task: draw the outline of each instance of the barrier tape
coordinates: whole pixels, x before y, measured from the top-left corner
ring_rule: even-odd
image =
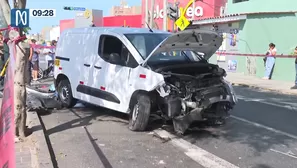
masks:
[[[37,49],[48,48],[55,48],[55,46],[47,46],[32,44],[30,44],[30,47]],[[19,30],[19,29],[15,27],[11,27],[9,24],[9,26],[5,28],[1,28],[0,31],[8,31],[15,30]],[[13,40],[17,43],[21,41],[26,39],[26,37],[24,34],[22,37],[18,37],[15,39]],[[5,38],[3,41],[6,43],[10,40],[9,38]]]
[[[7,68],[5,77],[4,86],[4,90],[0,115],[0,168],[14,168],[16,167],[15,162],[15,146],[14,139],[15,135],[14,114],[14,71],[15,67],[16,49],[16,45],[21,41],[26,39],[26,36],[22,36],[20,37],[16,37],[15,39],[9,40],[5,39],[9,48],[9,54],[10,52],[9,60],[9,64]],[[2,31],[9,31],[13,29],[9,26],[6,28],[0,29]]]
[[[284,58],[297,58],[297,55],[282,55],[268,56],[264,54],[246,54],[236,53],[220,52],[216,52],[217,55],[224,56],[230,55],[237,56],[243,56],[258,57],[269,57]]]

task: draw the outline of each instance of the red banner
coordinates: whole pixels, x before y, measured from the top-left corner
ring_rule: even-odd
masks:
[[[9,42],[10,53],[10,59],[8,67],[6,71],[5,81],[4,86],[4,90],[1,109],[0,116],[0,168],[15,168],[15,147],[14,149],[15,144],[14,140],[15,134],[14,113],[14,98],[13,100],[14,92],[14,79],[15,47],[15,42]]]

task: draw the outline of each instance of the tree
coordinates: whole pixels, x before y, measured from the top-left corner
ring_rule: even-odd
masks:
[[[15,124],[15,134],[18,139],[21,138],[21,139],[25,137],[27,132],[26,127],[26,120],[27,116],[26,105],[26,98],[27,98],[25,81],[26,73],[26,67],[28,59],[27,60],[26,53],[26,49],[25,45],[27,45],[23,42],[21,42],[17,44],[16,49],[16,54],[14,80],[14,112],[15,116],[14,120]],[[4,27],[8,25],[10,25],[10,14],[11,8],[8,0],[0,0],[0,8],[3,12],[4,17],[1,19],[6,21],[6,23],[3,23],[2,27]],[[26,5],[26,0],[13,0],[13,7],[16,8],[24,9]],[[18,30],[20,31],[13,30],[9,32],[9,38],[11,39],[20,36],[24,33],[22,29]]]

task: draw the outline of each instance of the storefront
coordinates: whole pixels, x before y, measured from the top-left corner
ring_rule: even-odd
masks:
[[[186,17],[192,20],[194,16],[194,20],[211,17],[218,16],[219,16],[222,9],[221,7],[225,5],[226,1],[227,0],[205,0],[203,1],[195,1],[194,10],[192,6],[191,5],[188,9],[187,8],[185,13]],[[163,19],[165,14],[164,13],[163,4],[163,0],[155,0],[154,20],[155,24],[155,28],[159,29],[163,29]],[[145,0],[142,0],[142,24],[145,25]],[[185,0],[183,1],[178,1],[180,2],[179,7],[181,11],[185,10],[182,8],[186,7],[189,2],[192,2],[189,0]],[[167,27],[170,31],[172,27],[172,20],[170,23],[168,20]],[[177,1],[174,0],[168,0],[168,3],[173,4]],[[149,10],[151,5],[150,2],[152,1],[149,1]]]
[[[288,4],[282,1],[281,10],[277,7],[277,2],[273,5],[264,4],[268,1],[263,2],[257,1],[234,2],[233,0],[228,0],[227,13],[225,16],[200,19],[196,20],[192,23],[202,29],[216,29],[218,32],[223,33],[224,40],[223,44],[218,52],[210,61],[218,64],[227,70],[252,75],[259,77],[263,77],[265,67],[264,69],[263,57],[229,55],[219,54],[225,52],[229,53],[250,54],[265,54],[268,48],[268,44],[272,42],[275,44],[279,55],[290,55],[297,45],[297,35],[295,32],[297,29],[297,20],[296,11],[293,10],[292,4],[296,3],[297,6],[297,0],[285,0]],[[272,79],[277,80],[290,81],[294,81],[295,75],[295,69],[294,58],[277,58],[273,72]],[[246,13],[236,13],[234,12],[244,11]]]

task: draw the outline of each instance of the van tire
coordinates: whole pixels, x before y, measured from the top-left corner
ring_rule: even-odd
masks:
[[[58,92],[58,97],[63,107],[70,108],[74,107],[76,105],[77,101],[77,99],[73,98],[70,82],[66,79],[61,80],[58,84],[57,90]]]
[[[132,104],[130,108],[129,123],[129,129],[133,131],[145,131],[147,127],[150,115],[151,107],[151,101],[149,96],[141,93],[141,94],[136,95],[136,100],[135,98],[133,103],[132,101]]]

